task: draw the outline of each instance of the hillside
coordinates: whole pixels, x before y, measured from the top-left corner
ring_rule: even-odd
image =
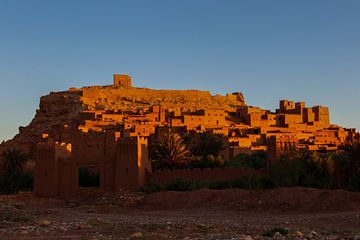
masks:
[[[5,145],[0,146],[0,150],[10,146],[21,146],[26,149],[29,144],[34,144],[40,137],[42,133],[52,133],[58,128],[63,125],[70,125],[79,120],[79,113],[83,111],[108,110],[120,110],[124,111],[141,109],[153,105],[160,105],[167,109],[176,109],[183,108],[187,109],[208,108],[220,108],[228,110],[234,109],[238,106],[242,106],[246,105],[242,93],[227,94],[226,96],[214,95],[207,91],[195,90],[159,90],[144,88],[116,86],[111,85],[109,86],[91,86],[78,89],[72,88],[66,91],[58,92],[51,92],[47,95],[40,98],[39,108],[29,126],[19,128],[19,133],[12,139],[7,141]]]
[[[243,95],[241,93],[227,94],[226,96],[216,95],[211,95],[209,91],[193,90],[157,90],[146,88],[129,88],[118,86],[105,86],[103,87],[87,87],[81,88],[83,95],[81,99],[83,105],[87,107],[88,110],[96,110],[98,109],[113,110],[119,109],[124,110],[132,110],[141,107],[148,107],[152,105],[161,105],[166,108],[208,108],[210,107],[230,109],[236,106],[244,106],[245,104]]]

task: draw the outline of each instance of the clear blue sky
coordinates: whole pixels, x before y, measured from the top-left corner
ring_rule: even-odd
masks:
[[[97,85],[111,84],[113,72],[132,74],[135,85],[149,88],[200,89],[210,90],[213,94],[239,91],[243,92],[248,104],[273,110],[277,107],[279,99],[286,98],[306,101],[309,105],[318,104],[330,106],[332,122],[360,129],[360,110],[358,106],[360,95],[360,0],[326,0],[273,1],[209,0],[130,0],[126,1],[94,0],[30,0],[0,0],[0,140],[12,137],[18,130],[18,126],[25,126],[32,120],[39,103],[39,97],[51,91],[65,90],[72,86]]]

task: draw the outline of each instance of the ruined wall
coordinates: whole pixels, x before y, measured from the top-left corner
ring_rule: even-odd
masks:
[[[113,76],[114,86],[133,87],[132,86],[132,80],[131,76],[122,74],[114,74]]]

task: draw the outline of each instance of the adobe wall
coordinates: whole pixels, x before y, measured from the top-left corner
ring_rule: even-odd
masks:
[[[148,141],[146,138],[138,137],[137,139],[137,143],[138,171],[138,184],[137,188],[140,186],[144,185],[146,181],[146,172],[152,172],[152,168],[151,159],[149,159],[148,154]]]
[[[231,181],[243,176],[257,176],[266,175],[266,169],[260,170],[249,169],[239,168],[225,168],[223,169],[189,169],[175,170],[171,171],[171,170],[158,171],[151,173],[147,173],[146,176],[147,182],[151,181],[161,183],[165,183],[177,179],[182,178],[180,179],[195,180],[212,182]]]
[[[280,135],[267,136],[267,154],[268,162],[271,167],[271,163],[277,160],[283,155],[290,154],[298,151],[298,140],[296,136],[292,135],[287,135],[280,134]]]
[[[55,157],[55,146],[50,144],[37,145],[36,162],[34,172],[34,189],[36,196],[45,197],[56,197],[58,194],[58,161]]]
[[[43,143],[37,145],[36,154],[36,162],[34,172],[34,190],[37,196],[44,197],[68,196],[74,193],[75,188],[73,187],[76,180],[71,176],[74,172],[75,167],[70,160],[71,148],[71,144],[59,143]]]
[[[131,137],[120,140],[117,146],[116,163],[115,169],[116,173],[115,180],[115,190],[124,189],[129,189],[136,190],[137,188],[145,183],[145,172],[151,172],[151,163],[148,158],[147,139],[142,137]]]
[[[282,100],[280,102],[280,112],[285,113],[289,110],[291,110],[295,109],[295,105],[294,101],[290,101],[286,99]]]
[[[61,158],[59,159],[58,160],[58,196],[66,197],[75,195],[77,190],[78,190],[78,168],[75,163],[68,158],[66,159]]]
[[[314,107],[313,108],[314,115],[315,117],[315,121],[321,122],[322,123],[326,126],[328,126],[330,125],[329,108],[327,107],[320,106],[316,106]]]

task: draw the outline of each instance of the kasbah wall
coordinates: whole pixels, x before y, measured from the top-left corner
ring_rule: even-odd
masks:
[[[121,139],[116,139],[116,135],[115,131],[86,133],[79,131],[72,136],[72,144],[54,142],[45,142],[37,144],[34,189],[37,196],[44,197],[48,197],[69,196],[76,195],[79,186],[78,179],[78,171],[80,167],[94,167],[99,169],[100,177],[100,190],[111,191],[122,189],[130,189],[135,190],[146,182],[145,173],[151,171],[151,164],[148,158],[147,147],[147,139],[143,137],[128,137]]]
[[[268,170],[264,169],[258,170],[253,169],[235,168],[226,168],[222,169],[218,168],[216,169],[191,169],[169,170],[158,171],[151,173],[146,174],[148,183],[149,182],[166,183],[173,180],[180,179],[194,180],[203,181],[213,182],[232,181],[240,177],[247,176],[264,176]]]
[[[210,100],[229,102],[228,108],[205,107],[198,102],[190,107],[177,108],[174,100],[170,108],[160,104],[150,104],[140,107],[137,102],[144,103],[142,92],[150,90],[132,87],[132,79],[129,75],[115,74],[113,86],[103,87],[88,87],[83,90],[74,90],[75,100],[65,94],[62,98],[63,93],[55,93],[53,100],[51,94],[42,100],[38,112],[41,122],[46,123],[47,116],[54,118],[60,114],[68,113],[75,120],[41,133],[41,138],[32,152],[36,161],[34,189],[37,196],[46,197],[71,196],[77,193],[79,186],[79,168],[86,167],[98,169],[100,177],[100,190],[115,191],[122,189],[130,189],[135,190],[149,181],[166,182],[179,178],[198,180],[205,180],[211,182],[230,181],[242,176],[264,175],[264,170],[254,170],[234,168],[181,170],[152,172],[151,163],[148,157],[148,142],[159,138],[162,133],[172,131],[180,134],[206,132],[214,134],[221,134],[227,146],[221,154],[226,161],[240,153],[249,153],[266,150],[268,158],[268,167],[282,155],[291,152],[304,150],[308,151],[337,152],[344,142],[352,141],[360,138],[355,129],[347,129],[330,123],[329,108],[322,106],[306,107],[305,103],[282,100],[276,112],[245,105],[243,97],[236,93],[222,97],[206,95]],[[169,104],[177,93],[184,95],[184,91],[170,90],[170,96],[166,90],[151,90],[151,95],[166,96],[160,100]],[[115,90],[124,93],[139,94],[138,98],[125,97],[119,106],[110,100]],[[116,109],[101,109],[104,103]],[[189,91],[197,99],[198,91]],[[85,92],[91,92],[91,97],[84,98]],[[189,102],[182,105],[193,104],[194,99],[190,98]],[[98,90],[105,95],[97,96]],[[98,102],[88,100],[98,98]],[[70,104],[72,109],[65,109]],[[202,107],[196,107],[198,103]]]

